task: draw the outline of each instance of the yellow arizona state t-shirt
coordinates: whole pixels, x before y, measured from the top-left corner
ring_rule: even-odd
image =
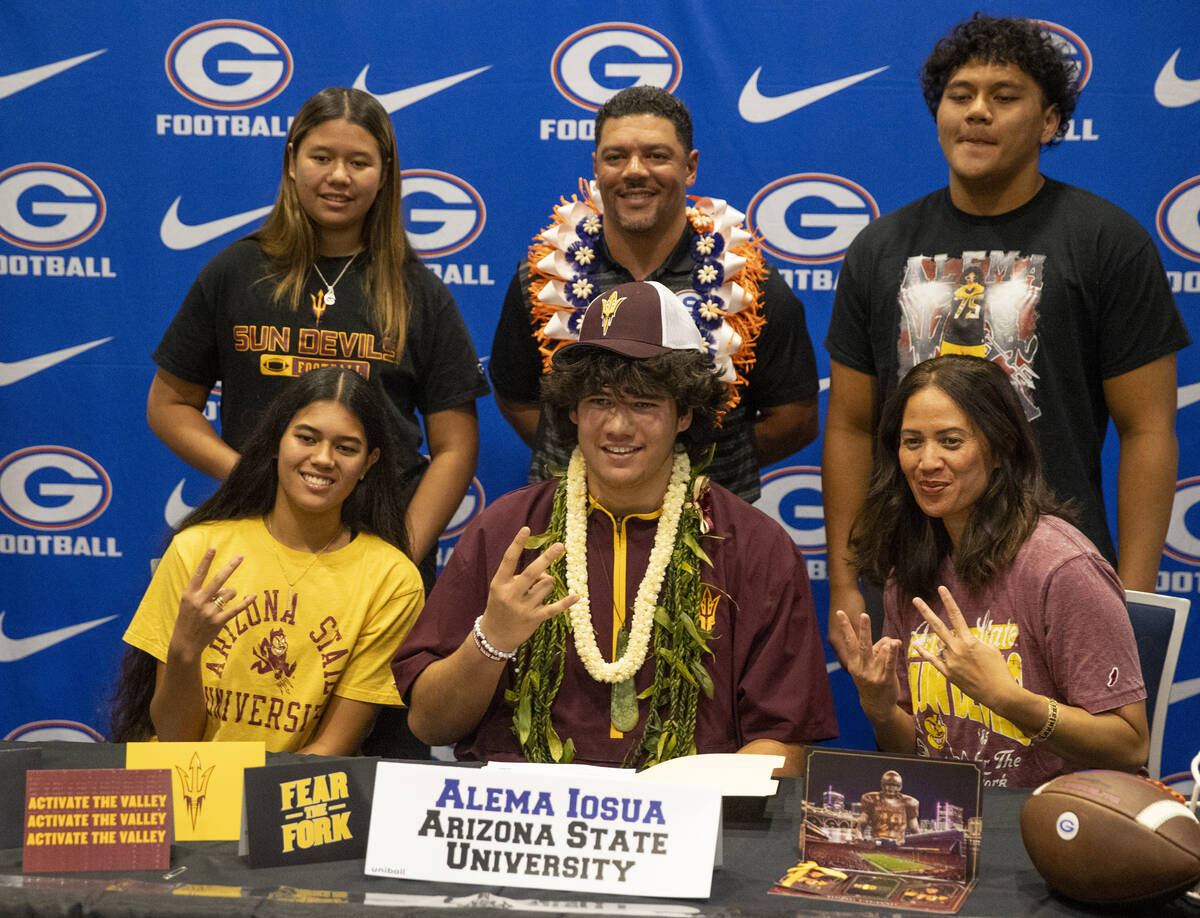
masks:
[[[261,518],[204,523],[178,533],[169,546],[123,639],[164,662],[183,592],[208,547],[217,551],[210,570],[215,572],[238,553],[245,559],[224,586],[237,590],[237,599],[255,592],[255,602],[228,622],[201,655],[201,672],[207,719],[203,740],[263,740],[268,751],[293,751],[307,744],[331,695],[372,704],[400,705],[389,663],[423,606],[424,594],[418,570],[403,553],[377,536],[361,533],[340,550],[318,555],[292,550],[272,539]]]

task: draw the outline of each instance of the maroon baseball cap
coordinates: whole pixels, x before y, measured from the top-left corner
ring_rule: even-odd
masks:
[[[677,296],[662,284],[653,281],[624,283],[591,300],[582,320],[578,340],[564,345],[557,354],[582,344],[603,348],[632,358],[644,358],[656,356],[675,350],[694,350],[707,354],[707,349],[690,313]]]

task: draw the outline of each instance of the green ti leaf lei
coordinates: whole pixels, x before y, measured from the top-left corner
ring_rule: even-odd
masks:
[[[637,698],[648,702],[643,734],[627,755],[626,764],[640,768],[696,752],[695,735],[699,694],[713,698],[713,682],[702,660],[714,635],[700,627],[702,589],[701,564],[712,564],[700,545],[700,518],[693,500],[684,503],[675,543],[655,611],[652,650],[654,680]],[[513,727],[527,761],[568,763],[574,758],[574,742],[559,736],[552,723],[552,708],[563,678],[567,645],[572,641],[569,615],[561,614],[543,623],[517,650],[515,688],[506,691],[506,699],[515,705]],[[541,548],[565,539],[566,513],[566,480],[563,476],[556,489],[548,529],[526,541],[526,548]],[[546,603],[552,603],[567,595],[565,558],[560,558],[548,569],[556,584]],[[688,494],[699,470],[694,467]]]

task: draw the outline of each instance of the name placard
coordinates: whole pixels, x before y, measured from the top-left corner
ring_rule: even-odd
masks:
[[[171,833],[171,777],[166,770],[127,771],[119,769],[29,771],[26,778],[23,872],[165,869],[169,866]]]
[[[625,895],[697,898],[709,896],[720,810],[720,792],[712,786],[652,784],[625,777],[562,776],[383,762],[378,763],[365,866],[368,875],[486,885],[573,890]]]

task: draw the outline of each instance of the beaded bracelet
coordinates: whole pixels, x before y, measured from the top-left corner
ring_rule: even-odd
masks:
[[[515,657],[517,651],[507,652],[501,651],[490,644],[481,629],[482,614],[475,620],[472,634],[476,647],[483,656],[494,662],[507,662]]]
[[[1048,715],[1046,723],[1038,734],[1033,737],[1033,742],[1044,742],[1053,734],[1057,725],[1059,712],[1059,706],[1057,701],[1052,698],[1048,700]]]

